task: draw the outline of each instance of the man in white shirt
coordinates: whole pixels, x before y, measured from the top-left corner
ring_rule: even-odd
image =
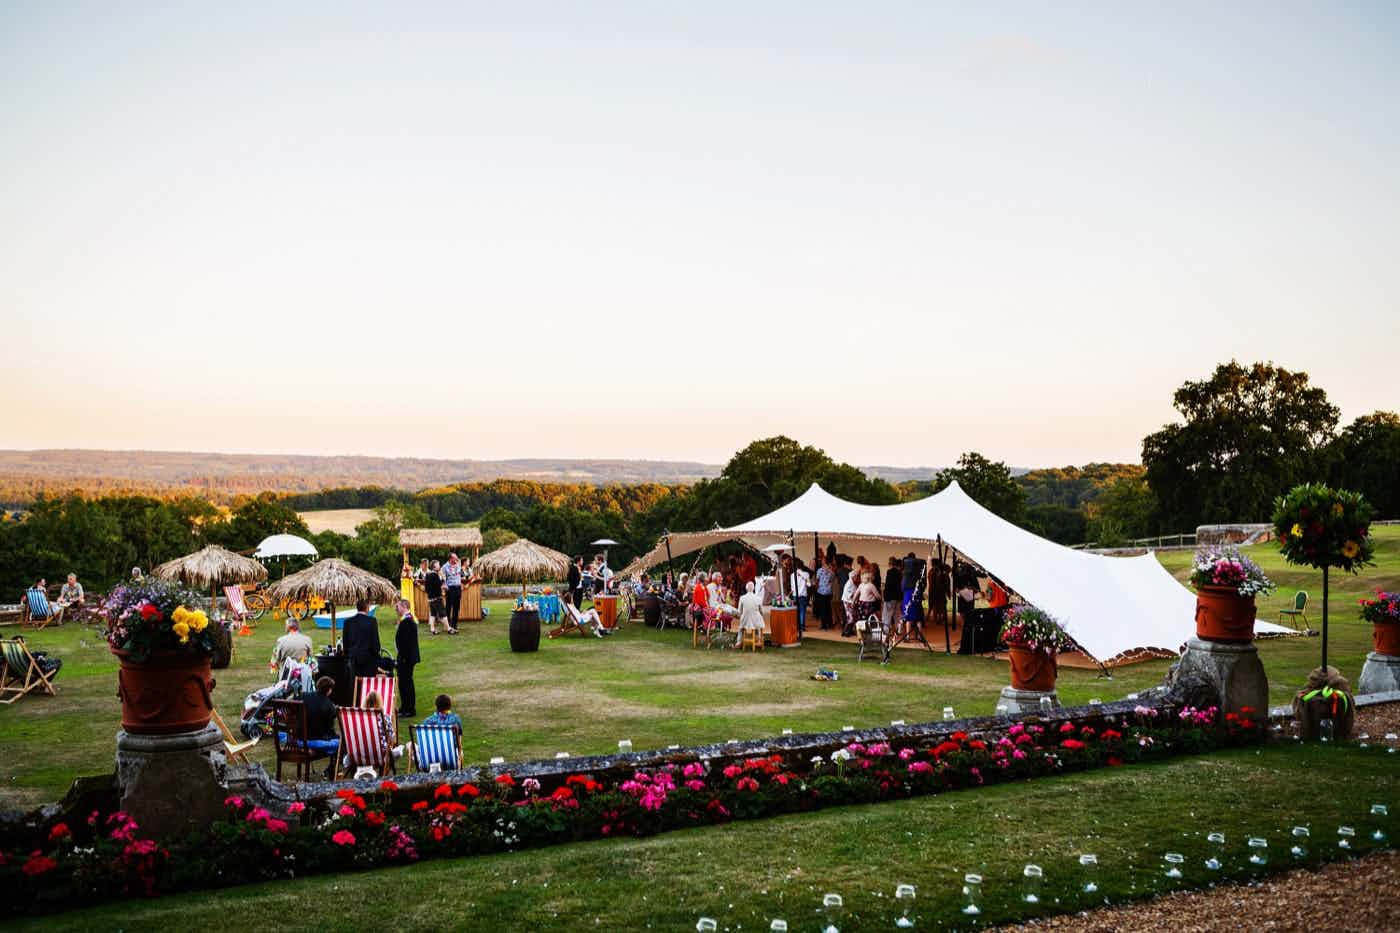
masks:
[[[745,584],[746,593],[738,600],[739,625],[735,643],[736,647],[742,639],[742,632],[749,629],[758,629],[761,638],[765,625],[761,609],[762,605],[762,598],[755,590],[755,583],[751,581]]]
[[[805,632],[805,626],[806,612],[809,598],[808,593],[811,580],[810,574],[805,567],[799,563],[794,565],[792,573],[792,585],[797,615],[797,623],[799,640]]]

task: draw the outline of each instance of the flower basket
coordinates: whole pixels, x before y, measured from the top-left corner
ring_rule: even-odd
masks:
[[[1373,643],[1375,652],[1382,655],[1400,657],[1400,624],[1375,622],[1373,626]]]
[[[1057,676],[1057,655],[1043,650],[1035,650],[1019,645],[1008,646],[1011,675],[1011,686],[1018,690],[1046,692],[1054,690]]]
[[[1198,638],[1212,641],[1246,643],[1253,640],[1254,627],[1257,611],[1254,595],[1243,596],[1233,587],[1200,585],[1197,590],[1196,631]]]
[[[1372,623],[1374,649],[1378,654],[1390,656],[1400,656],[1400,592],[1387,592],[1377,588],[1374,598],[1363,598],[1359,600],[1361,618]]]
[[[203,652],[185,651],[164,651],[152,653],[145,661],[137,661],[125,650],[111,648],[120,661],[118,695],[122,705],[122,728],[130,734],[159,735],[198,731],[209,724],[213,709],[211,693],[215,685],[211,672],[211,657]]]

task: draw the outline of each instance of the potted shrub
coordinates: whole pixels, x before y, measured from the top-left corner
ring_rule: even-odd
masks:
[[[1008,648],[1011,672],[1011,684],[1014,689],[1021,690],[1048,692],[1054,689],[1057,675],[1057,654],[1072,644],[1058,624],[1049,614],[1032,606],[1024,605],[1008,609],[1000,634],[1000,639]]]
[[[1374,650],[1379,654],[1400,658],[1400,592],[1386,592],[1377,588],[1375,599],[1363,598],[1359,600],[1361,617],[1373,624],[1373,638]]]
[[[1301,484],[1276,500],[1274,511],[1275,533],[1283,556],[1289,563],[1314,567],[1323,571],[1322,630],[1322,670],[1327,669],[1328,621],[1328,572],[1333,566],[1353,574],[1372,563],[1373,548],[1369,535],[1372,508],[1359,493],[1331,488],[1323,484]]]
[[[158,735],[200,730],[209,724],[213,707],[211,693],[215,683],[210,675],[211,657],[216,646],[214,627],[202,610],[188,608],[198,605],[200,596],[180,584],[151,578],[118,586],[104,599],[100,612],[104,620],[109,648],[120,661],[118,696],[122,704],[122,727],[127,733]]]
[[[1198,549],[1193,560],[1190,580],[1197,592],[1196,627],[1198,638],[1224,642],[1252,642],[1256,610],[1256,596],[1271,592],[1275,586],[1255,563],[1234,546],[1219,546]]]

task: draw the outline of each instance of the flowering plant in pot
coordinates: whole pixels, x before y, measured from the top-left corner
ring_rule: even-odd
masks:
[[[1072,643],[1055,619],[1049,614],[1033,606],[1023,605],[1008,610],[1000,634],[1001,641],[1007,645],[1010,657],[1012,687],[1019,690],[1049,691],[1053,689],[1057,673],[1056,660],[1058,653],[1071,647]]]
[[[1198,549],[1192,561],[1190,581],[1197,591],[1196,625],[1198,638],[1219,641],[1252,641],[1256,612],[1255,597],[1274,591],[1275,586],[1258,565],[1234,546],[1213,546]]]
[[[148,578],[115,587],[102,601],[100,613],[105,623],[108,646],[120,662],[118,695],[122,702],[122,728],[136,734],[163,734],[203,729],[211,718],[214,681],[210,674],[211,658],[216,646],[216,631],[203,610],[197,608],[200,595],[174,582]]]
[[[1361,494],[1346,490],[1334,489],[1324,484],[1300,484],[1275,501],[1273,521],[1281,553],[1289,563],[1321,569],[1323,573],[1322,626],[1322,669],[1327,669],[1329,569],[1335,567],[1354,574],[1373,563],[1373,545],[1369,536],[1372,508]]]
[[[1400,656],[1400,592],[1387,592],[1377,588],[1375,598],[1363,598],[1359,600],[1360,616],[1373,624],[1373,643],[1377,653],[1390,656]]]

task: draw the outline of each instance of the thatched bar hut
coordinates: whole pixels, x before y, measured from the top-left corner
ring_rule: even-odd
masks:
[[[438,553],[437,559],[444,559],[447,552],[457,552],[466,562],[468,551],[471,555],[468,564],[476,564],[483,541],[480,529],[476,527],[446,527],[438,528],[400,529],[399,538],[405,565],[412,565],[410,550],[431,550]],[[478,621],[482,619],[482,587],[480,579],[474,579],[463,588],[459,620]],[[412,602],[415,617],[420,620],[427,619],[429,614],[427,594],[420,582],[414,581]]]

